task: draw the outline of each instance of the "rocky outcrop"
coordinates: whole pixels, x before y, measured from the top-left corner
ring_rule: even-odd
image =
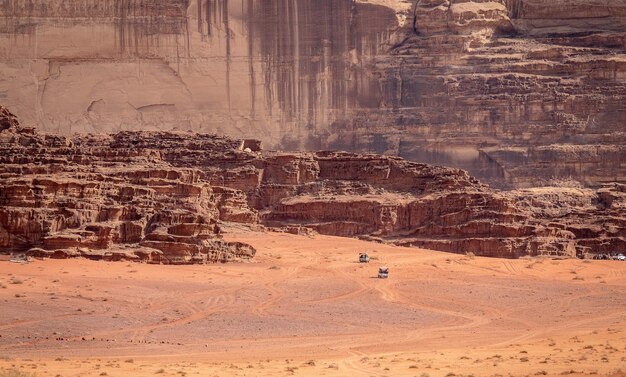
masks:
[[[95,259],[118,259],[144,260],[156,263],[202,263],[249,259],[256,253],[250,246],[222,241],[220,235],[223,223],[230,222],[265,226],[302,235],[312,231],[330,235],[358,237],[401,245],[426,247],[437,250],[513,258],[528,255],[560,255],[569,256],[620,251],[626,246],[626,187],[615,183],[598,190],[557,187],[500,192],[483,185],[465,171],[411,162],[398,157],[340,152],[285,153],[262,151],[258,142],[183,132],[122,132],[107,136],[85,135],[72,138],[41,134],[13,123],[0,133],[0,250],[56,258],[79,256]]]
[[[596,0],[470,0],[356,1],[348,0],[288,1],[284,4],[274,0],[132,0],[118,1],[54,0],[43,2],[5,0],[0,5],[0,99],[28,124],[56,134],[178,129],[217,133],[240,138],[258,137],[273,148],[292,150],[339,150],[397,155],[409,160],[463,168],[484,181],[500,187],[522,188],[546,184],[552,179],[572,179],[592,186],[617,180],[624,183],[626,105],[626,8],[622,1]]]
[[[509,12],[517,29],[526,34],[535,35],[546,35],[603,32],[611,31],[623,33],[626,22],[626,4],[619,1],[597,0],[586,1],[574,0],[560,0],[547,3],[540,0],[505,0]]]
[[[378,58],[374,70],[380,74],[383,89],[383,111],[367,111],[337,129],[341,137],[335,147],[357,150],[372,150],[399,155],[411,160],[449,165],[467,169],[482,180],[503,187],[530,187],[547,184],[551,179],[570,179],[593,185],[616,181],[625,182],[624,170],[626,133],[626,34],[626,7],[622,2],[562,0],[549,2],[529,0],[417,0],[413,29],[406,32],[406,39],[392,50],[391,56]],[[377,126],[384,119],[385,127]]]
[[[246,245],[229,243],[220,239],[219,218],[232,219],[220,213],[237,212],[241,222],[256,222],[256,214],[244,204],[235,201],[236,209],[230,209],[231,202],[224,190],[212,187],[202,179],[202,172],[194,168],[172,167],[161,158],[169,144],[199,150],[223,151],[232,145],[232,141],[213,137],[191,137],[179,134],[170,134],[171,141],[167,140],[166,134],[153,134],[151,139],[132,134],[124,133],[113,136],[85,136],[71,140],[62,136],[42,135],[14,124],[0,132],[0,177],[0,250],[7,252],[26,252],[35,256],[66,257],[81,255],[93,259],[139,259],[157,263],[192,263],[223,262],[249,259],[255,255],[254,249]]]
[[[7,109],[0,107],[0,131],[3,131],[9,129],[16,129],[18,126],[18,122],[17,117],[13,114]]]
[[[468,0],[418,0],[415,6],[415,11],[413,27],[415,32],[419,35],[428,35],[455,34],[475,37],[474,42],[480,44],[479,35],[483,38],[489,38],[498,33],[514,31],[506,6],[503,0],[472,1]]]
[[[299,232],[303,227],[327,234],[370,237],[400,244],[497,256],[623,251],[623,185],[626,180],[626,4],[616,0],[416,0],[396,6],[393,1],[288,1],[289,6],[277,6],[276,1],[195,0],[51,1],[0,0],[0,99],[25,120],[26,128],[8,111],[0,108],[0,248],[42,255],[133,258],[174,263],[248,258],[254,251],[219,241],[219,221],[262,224]],[[291,150],[349,150],[356,153],[263,153],[258,142],[159,130],[174,128],[227,134],[242,138],[259,135],[268,144]],[[441,164],[465,169],[485,183],[521,190],[501,193],[486,187],[464,172],[408,161]],[[108,137],[86,134],[117,131]],[[525,189],[546,184],[550,189]],[[78,130],[83,136],[67,137]]]

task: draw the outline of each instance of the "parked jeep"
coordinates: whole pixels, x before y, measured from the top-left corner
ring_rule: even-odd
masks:
[[[378,278],[384,279],[388,278],[389,271],[388,267],[380,267],[378,273]]]

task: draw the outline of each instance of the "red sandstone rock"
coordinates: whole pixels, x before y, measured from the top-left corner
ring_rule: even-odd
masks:
[[[556,187],[500,192],[481,184],[465,171],[410,162],[397,157],[339,152],[287,153],[242,150],[255,143],[192,133],[124,132],[108,136],[79,136],[71,140],[21,129],[14,125],[0,132],[4,144],[0,144],[0,248],[4,251],[27,251],[34,256],[66,257],[81,256],[94,259],[135,260],[170,264],[220,262],[252,258],[255,250],[248,246],[220,241],[221,223],[262,224],[285,231],[306,234],[308,230],[330,235],[353,236],[404,245],[489,256],[516,257],[527,255],[574,255],[619,251],[626,244],[626,189],[617,183],[597,190]]]
[[[142,260],[167,263],[200,263],[248,259],[254,256],[254,249],[219,241],[219,219],[257,222],[256,212],[247,207],[245,195],[233,189],[216,187],[215,194],[209,183],[201,179],[202,173],[197,169],[172,166],[160,157],[170,141],[176,146],[169,151],[173,156],[184,141],[188,151],[211,151],[216,154],[234,151],[235,142],[226,139],[170,134],[118,134],[110,137],[86,136],[71,141],[65,138],[39,134],[19,127],[17,120],[2,108],[0,122],[11,125],[0,130],[0,158],[0,251],[28,251],[33,256],[61,258],[80,256],[96,259],[121,260]]]
[[[8,78],[0,83],[1,99],[30,125],[62,134],[181,128],[248,138],[252,133],[273,147],[294,150],[338,149],[398,155],[410,160],[463,168],[482,180],[503,187],[520,188],[546,184],[552,177],[569,178],[596,185],[617,180],[625,183],[626,137],[626,3],[622,0],[438,0],[389,1],[309,0],[296,7],[283,7],[278,0],[232,0],[227,7],[206,6],[207,1],[171,0],[118,1],[54,0],[5,0],[0,8],[0,76]],[[190,161],[170,149],[171,159],[192,167],[211,156],[195,151],[198,161]],[[245,141],[234,158],[245,158],[260,150],[258,143]],[[223,179],[254,180],[247,170],[225,175]],[[160,152],[136,139],[146,159]],[[22,145],[40,142],[23,132],[15,142]],[[396,10],[407,23],[398,24]],[[121,152],[101,149],[102,155]]]

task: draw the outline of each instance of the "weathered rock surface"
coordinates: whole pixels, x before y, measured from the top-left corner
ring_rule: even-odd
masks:
[[[339,147],[397,154],[408,159],[465,168],[480,179],[500,186],[531,187],[545,184],[552,178],[573,179],[589,185],[616,181],[625,182],[626,137],[626,5],[623,1],[541,0],[416,0],[413,30],[406,32],[406,40],[395,47],[389,57],[378,56],[375,70],[381,77],[384,110],[367,112],[337,129]]]
[[[572,179],[591,185],[626,180],[626,6],[623,1],[597,0],[385,0],[366,1],[338,0],[299,1],[255,0],[131,0],[119,1],[71,0],[0,0],[0,100],[29,125],[57,134],[178,129],[217,133],[240,138],[257,137],[273,148],[293,150],[335,149],[396,155],[415,161],[458,167],[487,182],[506,187],[530,187],[544,184],[553,178]]]
[[[154,134],[152,140],[124,132],[114,136],[84,136],[71,140],[62,136],[42,135],[15,123],[0,132],[0,245],[0,250],[7,252],[26,252],[36,256],[62,258],[81,255],[93,259],[139,259],[157,263],[203,263],[250,259],[256,251],[248,245],[228,243],[220,239],[218,222],[220,218],[231,219],[236,212],[238,222],[256,222],[256,214],[243,203],[234,201],[236,207],[228,213],[232,200],[227,190],[213,189],[197,168],[173,167],[161,158],[179,147],[224,154],[237,146],[232,141],[213,137],[170,134]]]
[[[249,245],[227,243],[220,239],[220,223],[261,224],[290,232],[306,233],[305,229],[331,235],[359,237],[402,245],[489,256],[513,258],[528,255],[575,255],[623,251],[626,247],[626,185],[613,184],[597,190],[557,187],[500,192],[481,184],[465,171],[410,162],[398,157],[340,152],[287,153],[262,151],[258,142],[191,133],[149,132],[122,132],[108,136],[83,135],[72,138],[42,134],[14,123],[0,133],[0,251],[19,251],[56,258],[76,256],[99,259],[137,259],[166,263],[199,263],[247,259],[255,254]]]
[[[353,107],[371,102],[378,90],[363,66],[371,55],[376,54],[399,23],[396,11],[370,1],[366,3],[348,0],[287,1],[261,0],[50,0],[43,2],[24,0],[0,0],[0,99],[28,125],[36,125],[46,131],[67,135],[77,132],[114,132],[122,130],[170,130],[174,128],[246,137],[252,133],[275,145],[300,143],[296,136],[306,135],[317,126],[327,125]]]

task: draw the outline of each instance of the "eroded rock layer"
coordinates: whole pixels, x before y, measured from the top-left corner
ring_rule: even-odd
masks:
[[[293,0],[50,0],[43,2],[24,0],[0,0],[0,99],[28,124],[56,134],[178,129],[223,134],[238,138],[259,138],[275,149],[304,150],[336,149],[397,155],[413,161],[459,167],[490,184],[513,188],[547,184],[552,179],[572,179],[590,185],[626,180],[626,6],[623,1],[599,0],[319,0],[315,1]]]
[[[41,256],[64,257],[76,254],[94,258],[137,258],[166,263],[187,263],[251,258],[255,252],[250,246],[223,242],[219,236],[221,222],[260,224],[293,232],[311,230],[330,235],[363,237],[375,241],[479,255],[513,258],[528,255],[575,255],[613,252],[626,249],[626,187],[616,184],[599,189],[547,188],[502,193],[483,185],[462,170],[409,162],[399,157],[341,152],[286,153],[261,151],[259,141],[234,139],[191,133],[149,132],[122,132],[107,136],[84,135],[71,138],[37,133],[34,129],[21,128],[9,113],[3,110],[6,115],[1,124],[8,124],[0,133],[0,251],[19,251]]]
[[[137,135],[121,134],[109,137],[86,136],[72,140],[62,136],[42,135],[14,123],[0,132],[0,248],[4,252],[25,252],[34,256],[60,258],[79,256],[97,259],[134,259],[169,264],[220,262],[248,259],[254,256],[255,250],[248,245],[226,242],[220,239],[218,220],[229,217],[220,213],[231,199],[228,190],[213,188],[203,179],[202,172],[195,168],[175,168],[163,161],[157,144],[151,149],[138,144]],[[176,147],[185,141],[188,148],[225,153],[235,147],[232,141],[200,136],[190,138],[173,135],[158,134],[161,147],[168,146],[168,135]],[[255,222],[256,216],[246,213],[237,220]]]
[[[337,129],[337,147],[393,153],[409,159],[464,168],[482,180],[506,187],[530,187],[545,184],[555,177],[572,179],[588,184],[626,180],[626,4],[622,1],[542,0],[416,0],[412,30],[406,32],[406,39],[394,47],[389,56],[378,56],[374,71],[380,73],[383,90],[383,110],[366,111]]]

